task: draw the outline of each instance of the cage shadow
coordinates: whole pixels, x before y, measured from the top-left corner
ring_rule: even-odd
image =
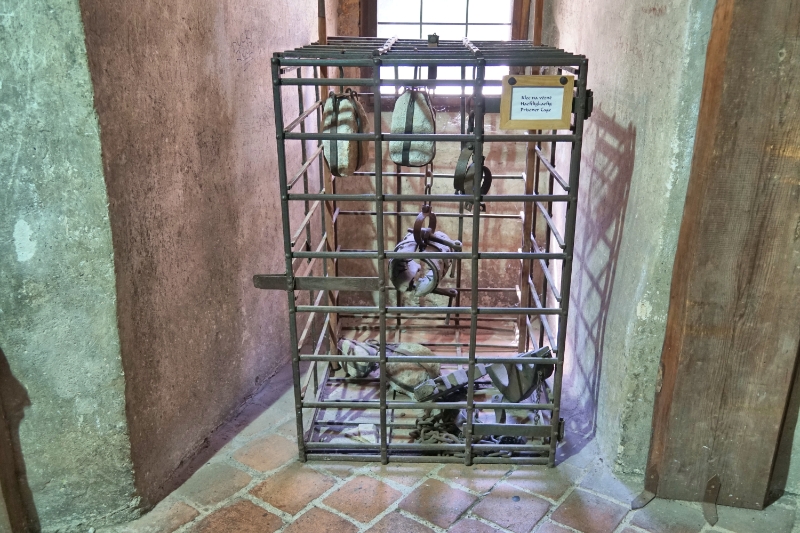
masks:
[[[627,126],[617,123],[616,116],[607,114],[598,105],[587,123],[587,133],[584,137],[584,150],[590,154],[584,159],[574,254],[575,269],[572,283],[570,320],[567,335],[566,358],[562,406],[568,437],[558,453],[564,458],[578,453],[596,434],[599,389],[607,330],[607,323],[624,227],[635,158],[636,127],[630,122]]]
[[[19,430],[27,408],[31,405],[26,389],[13,375],[3,350],[0,347],[0,466],[0,495],[4,500],[12,532],[37,532],[41,530],[39,519],[28,480],[20,440]]]

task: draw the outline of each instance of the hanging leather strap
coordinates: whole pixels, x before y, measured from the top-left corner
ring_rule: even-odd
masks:
[[[348,88],[347,91],[349,94],[348,98],[350,99],[356,122],[356,133],[363,133],[363,129],[364,125],[361,122],[361,117],[357,107],[357,93]],[[356,157],[355,161],[356,169],[361,165],[361,145],[363,141],[356,141]]]
[[[409,134],[413,133],[413,128],[414,108],[416,99],[417,91],[410,89],[408,92],[409,96],[409,100],[406,112],[406,116],[404,132],[405,134]],[[410,166],[410,158],[411,140],[407,140],[403,142],[402,155],[402,165],[406,166]]]
[[[474,148],[472,144],[467,144],[460,154],[456,167],[454,177],[454,188],[456,194],[467,194],[464,188],[464,184],[466,177],[467,169],[469,165],[469,162],[474,153]]]

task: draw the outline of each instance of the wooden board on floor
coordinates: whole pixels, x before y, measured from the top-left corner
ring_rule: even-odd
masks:
[[[722,479],[718,504],[760,509],[772,500],[770,485],[800,342],[800,2],[749,2],[742,0],[718,0],[709,45],[693,163],[673,274],[666,335],[662,356],[661,380],[657,390],[649,466],[655,466],[659,474],[658,497],[702,501],[707,481],[716,474]]]

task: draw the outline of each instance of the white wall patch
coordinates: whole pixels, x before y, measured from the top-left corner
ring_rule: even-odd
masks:
[[[18,261],[25,262],[29,260],[34,256],[36,249],[36,241],[31,238],[33,233],[28,223],[25,220],[19,219],[15,225],[13,235],[16,252]]]

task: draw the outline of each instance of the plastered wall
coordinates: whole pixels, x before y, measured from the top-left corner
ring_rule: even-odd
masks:
[[[117,325],[114,259],[99,134],[79,7],[75,0],[24,3],[2,0],[0,4],[0,48],[4,59],[0,63],[0,349],[0,423],[7,425],[13,462],[2,463],[4,483],[11,468],[18,479],[17,497],[4,493],[6,503],[17,501],[7,512],[19,516],[21,506],[31,531],[66,531],[131,519],[139,502],[135,494],[124,395],[125,386]]]
[[[187,461],[204,445],[204,440],[267,378],[290,360],[286,293],[258,291],[252,287],[252,274],[284,272],[282,245],[270,60],[272,53],[317,41],[317,0],[233,3],[212,1],[134,2],[81,2],[97,111],[100,120],[104,172],[108,190],[118,298],[119,329],[126,380],[127,414],[137,490],[148,504],[159,500],[185,478]],[[288,104],[296,90],[287,89],[287,117],[297,116],[297,104]],[[288,153],[289,163],[299,167],[299,144]],[[329,33],[335,34],[335,6],[330,5]]]
[[[653,399],[664,333],[673,262],[691,160],[711,17],[714,0],[683,0],[668,2],[605,0],[590,3],[573,0],[546,1],[544,42],[589,57],[589,86],[594,92],[595,110],[585,129],[573,282],[571,323],[568,335],[567,393],[570,409],[564,412],[568,432],[597,437],[603,453],[622,471],[643,473],[650,441]]]

